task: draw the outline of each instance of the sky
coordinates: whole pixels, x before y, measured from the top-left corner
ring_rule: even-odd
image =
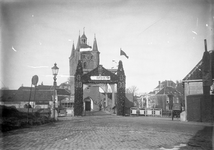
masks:
[[[34,75],[38,75],[39,79],[38,84],[53,85],[53,77],[51,69],[56,62],[59,69],[59,73],[57,77],[57,83],[58,85],[68,80],[69,74],[69,57],[71,54],[72,44],[77,44],[78,36],[81,36],[84,30],[88,40],[88,44],[93,46],[94,37],[96,36],[99,52],[100,50],[100,63],[103,67],[108,69],[117,67],[119,60],[123,62],[126,78],[126,87],[128,88],[133,86],[137,87],[139,93],[150,92],[158,85],[158,81],[170,80],[174,81],[183,79],[196,65],[201,60],[204,50],[204,39],[207,39],[207,44],[208,50],[214,49],[213,43],[214,39],[213,31],[214,23],[214,5],[212,0],[107,0],[45,0],[3,0],[1,3],[1,29],[2,35],[0,40],[1,44],[1,87],[7,87],[10,89],[18,89],[21,85],[26,86],[31,86],[31,80]],[[119,56],[121,48],[130,57]]]

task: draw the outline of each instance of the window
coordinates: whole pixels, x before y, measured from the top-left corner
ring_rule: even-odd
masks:
[[[62,106],[66,108],[70,108],[74,105],[71,103],[61,103]]]
[[[83,64],[83,68],[86,69],[87,65],[87,63],[85,61]]]

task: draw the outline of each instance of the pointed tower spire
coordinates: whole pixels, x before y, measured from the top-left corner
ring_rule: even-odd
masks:
[[[71,56],[69,57],[74,57],[75,56],[75,52],[74,41],[72,47]]]
[[[79,35],[77,44],[76,49],[78,51],[79,51],[81,47],[80,43],[81,45],[80,40],[80,35]]]
[[[83,34],[80,39],[80,41],[82,45],[87,45],[87,38],[85,34],[85,26],[83,29]],[[85,46],[83,46],[83,47],[84,47]]]
[[[98,48],[96,39],[96,35],[94,35],[94,39],[93,48],[92,50],[94,51],[98,51]]]
[[[207,51],[207,43],[206,39],[204,39],[205,51],[206,53]]]

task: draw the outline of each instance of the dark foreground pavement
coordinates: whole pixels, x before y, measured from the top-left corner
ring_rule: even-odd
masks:
[[[46,150],[85,149],[89,149],[94,150],[98,149],[105,150],[124,149],[131,150],[135,149],[170,150],[198,150],[202,149],[207,150],[212,150],[214,141],[213,137],[214,135],[213,125],[209,124],[188,122],[181,122],[177,120],[172,121],[171,118],[143,117],[125,117],[107,114],[103,112],[95,112],[91,113],[87,113],[87,116],[81,117],[61,117],[59,121],[57,122],[39,126],[11,131],[0,136],[0,148],[6,150],[33,150],[37,149]]]

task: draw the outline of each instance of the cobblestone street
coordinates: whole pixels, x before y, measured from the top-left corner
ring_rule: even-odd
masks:
[[[6,150],[23,150],[27,149],[31,150],[38,149],[56,150],[75,149],[89,149],[93,150],[100,149],[107,149],[105,150],[114,149],[157,149],[162,150],[171,149],[175,150],[182,149],[180,150],[191,149],[201,149],[212,150],[213,125],[209,124],[189,122],[181,122],[177,120],[172,121],[171,118],[145,117],[125,117],[108,114],[104,112],[95,112],[83,117],[60,117],[58,122],[48,124],[29,128],[20,129],[8,132],[0,136],[1,143],[0,147]]]

